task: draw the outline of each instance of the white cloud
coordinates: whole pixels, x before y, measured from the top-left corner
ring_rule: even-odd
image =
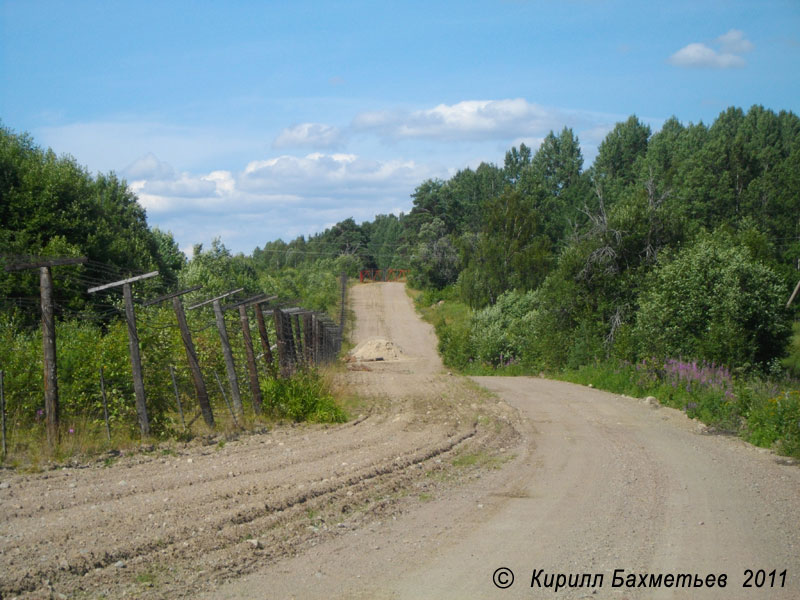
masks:
[[[741,54],[751,51],[755,46],[744,37],[743,31],[732,29],[716,39],[715,43],[720,49],[716,50],[702,43],[691,43],[679,50],[669,57],[668,62],[676,66],[686,67],[724,69],[745,67],[746,62]]]
[[[203,232],[230,228],[232,221],[240,222],[235,235],[224,237],[228,241],[261,235],[259,243],[278,237],[288,239],[315,231],[320,219],[339,221],[352,216],[361,220],[372,219],[375,214],[391,212],[400,200],[410,204],[410,192],[427,177],[443,177],[448,173],[405,160],[369,160],[354,154],[337,153],[333,154],[313,153],[304,156],[283,155],[249,162],[241,172],[218,170],[204,174],[178,173],[151,153],[132,164],[131,173],[147,176],[130,181],[129,185],[147,211],[152,223],[172,231],[183,247],[188,247],[199,239],[212,239]]]
[[[753,50],[754,46],[750,41],[745,38],[743,31],[732,29],[721,36],[718,37],[716,41],[720,44],[722,51],[728,53],[741,54],[749,52]]]
[[[182,248],[190,248],[196,242],[207,242],[221,235],[226,246],[249,253],[256,246],[279,237],[287,241],[301,235],[309,235],[323,230],[326,223],[336,223],[352,216],[358,222],[373,219],[376,214],[387,213],[410,209],[410,193],[426,178],[448,176],[448,172],[406,160],[371,160],[352,154],[313,153],[303,156],[285,155],[252,161],[240,172],[217,171],[198,175],[180,173],[164,180],[138,180],[131,183],[131,187],[147,210],[152,223],[172,232]],[[158,169],[154,172],[169,173],[168,169]]]
[[[266,156],[264,140],[273,136],[270,132],[251,131],[237,142],[236,134],[197,128],[162,125],[154,121],[77,123],[49,129],[44,143],[58,148],[69,146],[80,163],[88,158],[79,150],[90,147],[94,158],[88,161],[93,170],[118,170],[145,207],[151,224],[172,232],[182,249],[222,234],[227,247],[246,252],[279,236],[285,240],[323,230],[326,224],[352,217],[361,222],[377,215],[410,210],[412,191],[427,178],[450,178],[457,170],[487,162],[502,164],[504,151],[523,142],[536,150],[549,131],[571,127],[580,138],[587,165],[591,162],[595,132],[609,131],[620,116],[545,107],[518,99],[469,100],[419,109],[380,110],[358,114],[347,129],[311,122],[278,130],[274,144],[288,147]],[[408,145],[401,153],[378,142],[406,140]],[[346,140],[354,149],[340,152],[333,140]],[[307,152],[296,152],[290,145],[312,147]],[[418,142],[433,141],[437,146]]]
[[[333,154],[313,153],[302,157],[289,155],[284,155],[264,160],[249,162],[239,180],[240,188],[249,191],[259,191],[289,189],[312,191],[326,190],[333,193],[360,194],[372,190],[377,186],[393,189],[410,185],[414,186],[430,175],[430,170],[412,161],[402,160],[381,161],[363,158],[353,154]]]
[[[273,148],[300,147],[325,148],[331,148],[340,146],[343,141],[342,133],[337,127],[329,125],[317,123],[304,123],[282,130],[273,143]]]
[[[135,161],[123,169],[123,175],[133,180],[154,179],[161,180],[172,179],[176,176],[172,166],[159,160],[152,152],[149,152]]]
[[[372,132],[389,139],[435,139],[445,141],[511,139],[518,137],[539,136],[563,125],[562,115],[557,111],[529,103],[524,98],[494,100],[469,100],[450,105],[442,104],[430,109],[411,111],[398,110],[365,112],[357,115],[352,124],[355,131]]]

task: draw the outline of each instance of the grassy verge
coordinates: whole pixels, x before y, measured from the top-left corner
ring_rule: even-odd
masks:
[[[422,317],[434,326],[439,340],[439,350],[445,365],[466,375],[545,375],[551,378],[581,384],[616,393],[638,397],[655,396],[661,404],[679,409],[720,431],[738,435],[753,444],[774,449],[777,453],[800,458],[800,381],[788,378],[773,379],[750,373],[734,373],[722,366],[674,359],[658,360],[649,358],[634,364],[610,360],[597,361],[574,369],[551,369],[517,360],[508,360],[497,366],[473,360],[472,335],[473,312],[459,300],[453,289],[440,292],[408,290]],[[796,328],[795,346],[800,347],[800,328]]]
[[[88,417],[66,420],[60,427],[59,441],[54,449],[49,446],[43,421],[28,423],[11,423],[7,437],[8,454],[2,459],[2,466],[34,472],[60,465],[85,463],[100,459],[110,466],[121,453],[128,454],[138,452],[170,452],[175,445],[203,436],[218,436],[223,445],[226,438],[250,432],[257,432],[282,421],[321,423],[340,423],[347,420],[349,410],[357,408],[356,400],[340,397],[334,386],[332,373],[328,369],[300,371],[288,379],[262,379],[263,410],[261,415],[254,415],[249,403],[245,406],[245,414],[234,420],[227,406],[219,401],[213,403],[216,426],[213,430],[206,426],[202,419],[195,419],[185,431],[177,411],[164,414],[164,428],[160,435],[142,440],[137,427],[112,422],[110,441],[102,419]],[[186,422],[192,421],[194,408],[185,415]]]

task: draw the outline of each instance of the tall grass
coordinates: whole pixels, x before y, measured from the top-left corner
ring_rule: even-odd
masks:
[[[575,369],[548,373],[555,378],[595,387],[616,393],[640,397],[651,395],[657,398],[661,404],[683,410],[686,414],[722,431],[737,435],[755,445],[772,448],[782,454],[800,458],[800,386],[797,381],[785,380],[778,382],[756,376],[734,376],[726,367],[672,359],[664,361],[651,359],[636,364],[607,362],[601,362]]]
[[[492,328],[459,300],[455,287],[443,291],[410,292],[424,318],[433,324],[439,339],[439,349],[445,365],[468,375],[536,375],[544,373],[551,377],[634,397],[655,396],[662,404],[679,409],[720,431],[738,435],[756,445],[772,448],[780,453],[800,458],[800,382],[791,376],[793,364],[800,364],[800,325],[795,328],[794,350],[783,363],[790,375],[770,377],[754,371],[737,370],[734,374],[728,366],[678,358],[657,359],[652,357],[629,362],[608,358],[589,360],[577,367],[555,367],[542,363],[534,353],[527,355],[525,344],[517,343],[503,328]],[[496,356],[489,353],[490,360],[482,359],[481,348],[497,348]],[[514,324],[521,339],[526,333],[524,319]],[[499,337],[495,340],[484,339],[496,329]]]

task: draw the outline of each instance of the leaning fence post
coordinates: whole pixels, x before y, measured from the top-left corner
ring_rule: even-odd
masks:
[[[287,347],[286,336],[284,325],[283,313],[281,309],[275,307],[273,314],[275,324],[279,367],[281,376],[286,379],[289,375],[289,355]]]
[[[274,363],[274,359],[271,350],[267,331],[262,309],[260,304],[256,303],[254,306],[262,347],[264,351],[264,357],[269,373],[274,378],[278,377]]]
[[[102,365],[99,371],[100,376],[101,394],[103,405],[105,426],[108,440],[110,443],[111,439],[107,401],[104,380],[104,369]]]
[[[226,370],[231,387],[232,397],[235,409],[241,414],[243,413],[235,367],[225,324],[224,317],[220,301],[223,298],[230,296],[243,290],[243,288],[239,288],[213,298],[190,306],[188,310],[199,308],[208,304],[212,304],[216,323],[221,341]]]
[[[202,286],[198,285],[186,289],[170,293],[148,301],[144,302],[142,306],[148,306],[159,303],[167,299],[171,299],[181,335],[187,359],[199,406],[203,417],[207,425],[212,428],[215,426],[213,412],[210,404],[206,387],[200,368],[195,348],[186,318],[185,311],[180,296],[201,289]]]
[[[305,364],[305,357],[300,322],[299,313],[295,312],[289,317],[293,320],[294,339],[295,353],[298,364]]]
[[[129,349],[137,411],[142,438],[148,437],[150,433],[149,421],[147,412],[145,391],[143,378],[138,335],[136,324],[131,287],[131,283],[159,275],[158,270],[145,274],[88,289],[88,293],[93,293],[110,288],[122,286],[129,341]]]
[[[262,400],[260,386],[255,358],[246,304],[238,307],[239,312],[247,363],[249,378],[249,383],[251,392],[253,409],[256,415],[261,414]]]

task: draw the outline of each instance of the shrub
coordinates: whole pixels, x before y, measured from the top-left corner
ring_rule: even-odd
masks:
[[[343,410],[339,407],[324,380],[316,370],[302,371],[287,379],[281,378],[267,380],[264,397],[267,410],[276,418],[288,418],[296,422],[304,421],[319,422],[345,422],[347,417]]]
[[[759,364],[764,365],[783,354],[789,331],[788,314],[784,307],[784,284],[773,270],[753,259],[746,247],[738,245],[724,232],[700,235],[695,243],[679,252],[672,261],[661,263],[654,273],[652,283],[641,297],[635,333],[639,343],[640,356],[682,356],[734,365]]]

